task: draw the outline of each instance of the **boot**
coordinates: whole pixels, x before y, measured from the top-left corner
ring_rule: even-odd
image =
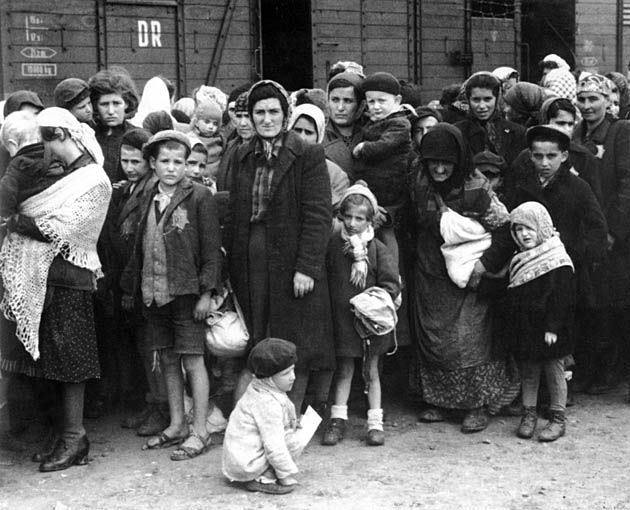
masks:
[[[464,418],[461,427],[461,431],[464,433],[470,433],[482,431],[488,426],[489,422],[489,416],[485,408],[477,408],[469,411]]]
[[[551,411],[551,418],[550,420],[540,433],[538,439],[542,442],[552,442],[565,435],[566,429],[566,419],[564,411]]]
[[[86,465],[88,462],[89,442],[85,434],[77,438],[71,438],[63,435],[59,440],[51,456],[40,464],[39,469],[42,472],[49,472],[53,471],[64,470],[74,465]]]
[[[346,426],[346,420],[338,418],[331,418],[328,424],[324,433],[322,441],[322,445],[333,446],[339,442],[343,440],[345,432]]]
[[[517,431],[517,436],[524,439],[528,439],[532,438],[537,424],[537,416],[536,407],[525,407],[521,421],[519,427]]]

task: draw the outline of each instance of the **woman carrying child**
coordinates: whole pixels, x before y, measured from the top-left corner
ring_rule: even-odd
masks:
[[[520,250],[513,258],[510,264],[510,278],[508,292],[514,355],[520,362],[524,413],[517,433],[519,437],[528,439],[533,436],[537,422],[536,406],[541,372],[544,371],[550,395],[550,408],[551,418],[539,435],[539,441],[554,441],[565,434],[566,421],[565,412],[567,393],[567,384],[565,378],[565,358],[572,353],[574,333],[573,329],[576,294],[573,264],[563,245],[546,208],[538,202],[525,202],[512,211],[510,217],[511,233]]]
[[[393,301],[399,294],[401,289],[397,263],[394,253],[384,244],[374,237],[374,221],[379,208],[376,198],[363,181],[359,181],[347,189],[340,202],[339,209],[340,229],[336,231],[329,243],[327,263],[337,361],[335,404],[331,407],[331,416],[322,441],[323,445],[335,445],[343,438],[347,421],[348,404],[356,358],[363,358],[363,371],[367,376],[369,405],[366,443],[373,446],[384,445],[383,418],[379,372],[379,358],[393,347],[393,334],[375,338],[367,348],[354,326],[354,315],[351,309],[350,299],[371,287],[377,286],[387,291]]]

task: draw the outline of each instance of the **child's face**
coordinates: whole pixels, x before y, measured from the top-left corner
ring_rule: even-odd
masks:
[[[370,120],[375,121],[384,119],[390,114],[397,109],[401,101],[401,96],[379,91],[366,91],[365,95],[366,97],[366,102],[368,109],[368,113]]]
[[[201,136],[209,137],[215,136],[218,132],[220,125],[218,121],[214,119],[208,118],[196,118],[195,124],[198,132]]]
[[[150,167],[154,170],[162,185],[168,188],[174,188],[185,177],[186,167],[186,149],[183,145],[179,148],[173,149],[163,146],[159,150],[157,157],[150,157]]]
[[[185,171],[186,176],[194,180],[199,181],[204,174],[206,169],[207,159],[207,155],[204,153],[192,150],[186,162]]]
[[[366,206],[362,205],[348,205],[343,213],[342,212],[341,218],[347,232],[351,235],[362,234],[372,222],[368,219],[368,210]]]
[[[305,116],[301,116],[295,123],[292,129],[302,140],[308,144],[316,144],[318,136],[317,130],[314,123]]]
[[[92,121],[93,116],[93,112],[92,103],[90,97],[88,96],[71,108],[70,112],[81,122],[87,123]]]
[[[426,164],[427,170],[431,177],[434,182],[444,182],[450,178],[454,174],[455,164],[451,162],[439,160],[428,160]]]
[[[575,119],[573,114],[567,111],[559,110],[557,116],[549,119],[549,124],[553,126],[562,131],[570,137],[568,138],[572,138],[575,125]]]
[[[121,147],[120,158],[121,166],[129,182],[137,182],[147,174],[149,170],[149,163],[143,158],[141,150],[131,146],[123,144]]]
[[[470,92],[469,103],[470,109],[476,118],[483,121],[488,120],[494,113],[496,106],[496,98],[494,95],[492,90],[487,88],[473,87]]]
[[[608,111],[613,117],[617,118],[619,114],[620,108],[619,93],[614,92],[610,94],[609,98],[609,102]]]
[[[278,388],[282,391],[287,392],[291,390],[293,386],[295,379],[295,373],[294,371],[295,365],[292,365],[286,369],[271,376],[271,378]]]
[[[550,179],[560,168],[563,162],[567,160],[569,152],[560,150],[558,143],[550,141],[535,141],[531,143],[530,152],[530,158],[533,163],[540,178],[544,180]]]
[[[517,242],[522,250],[528,250],[534,248],[538,245],[538,238],[536,230],[533,229],[525,225],[516,223],[513,227],[513,231],[516,238]]]

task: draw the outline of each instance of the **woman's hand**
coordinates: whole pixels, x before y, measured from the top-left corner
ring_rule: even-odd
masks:
[[[552,332],[545,332],[545,343],[549,346],[551,346],[556,343],[557,339],[557,334],[556,334]]]
[[[114,189],[118,189],[124,186],[128,181],[126,180],[121,180],[112,184],[112,188]]]
[[[607,250],[610,251],[612,250],[615,244],[615,238],[609,233],[607,233]]]
[[[481,261],[477,260],[474,266],[473,271],[468,282],[467,287],[470,289],[474,290],[478,287],[482,277],[487,271],[485,267]]]
[[[203,293],[200,297],[194,308],[193,315],[194,320],[200,322],[206,319],[206,318],[212,309],[212,301],[210,293]]]
[[[296,298],[301,298],[312,291],[314,287],[314,279],[302,273],[296,271],[294,277],[293,281],[294,289],[294,294]]]

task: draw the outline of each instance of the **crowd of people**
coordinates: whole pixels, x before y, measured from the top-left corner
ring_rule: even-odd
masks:
[[[462,83],[445,86],[441,99],[422,102],[420,88],[379,70],[368,75],[356,62],[340,62],[331,69],[326,90],[304,89],[289,94],[280,83],[266,79],[225,92],[203,84],[188,97],[176,97],[172,83],[161,75],[148,80],[140,98],[130,74],[120,67],[100,71],[85,81],[75,77],[62,80],[54,90],[54,106],[46,107],[34,91],[18,91],[6,98],[0,137],[1,282],[0,393],[9,397],[12,432],[18,436],[34,422],[46,425],[47,437],[33,459],[44,473],[88,462],[89,446],[83,419],[100,417],[142,387],[143,403],[121,423],[147,438],[142,449],[172,448],[171,460],[191,460],[209,449],[211,432],[226,429],[222,468],[226,478],[251,490],[282,494],[295,488],[296,459],[306,443],[295,431],[308,404],[322,416],[322,445],[334,446],[344,438],[353,381],[361,385],[367,398],[366,445],[384,445],[383,400],[388,394],[384,366],[422,402],[418,417],[425,423],[459,416],[464,434],[485,430],[492,416],[502,412],[521,415],[518,437],[533,438],[542,409],[547,422],[538,432],[539,441],[555,441],[566,433],[566,407],[572,403],[571,391],[608,392],[626,378],[630,332],[630,135],[628,82],[622,74],[573,73],[564,59],[552,54],[543,59],[539,84],[520,81],[516,69],[506,67],[475,73]],[[250,335],[245,352],[235,357],[212,354],[206,344],[209,316],[236,305]]]

